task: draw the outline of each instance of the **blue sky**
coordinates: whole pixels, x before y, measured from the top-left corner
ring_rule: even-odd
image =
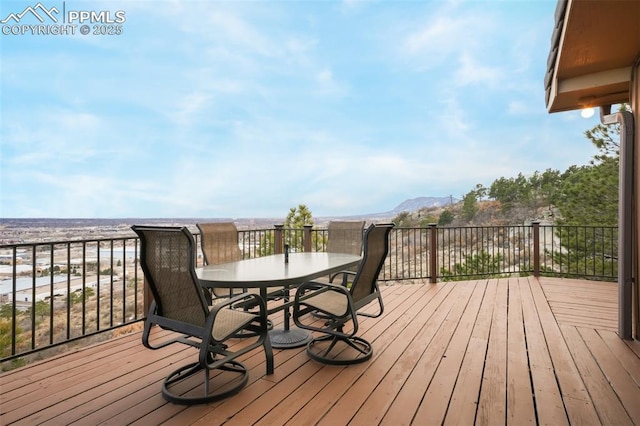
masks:
[[[109,25],[121,25],[119,35],[96,35],[90,22],[91,33],[69,35],[11,34],[13,26],[0,33],[1,124],[0,135],[0,217],[170,218],[284,217],[290,208],[305,203],[316,217],[350,215],[388,211],[410,197],[451,195],[460,198],[477,184],[488,186],[497,178],[586,164],[596,151],[582,133],[597,124],[597,117],[583,120],[578,112],[546,113],[543,82],[554,19],[556,0],[516,1],[125,1],[41,1],[48,10],[95,12]],[[0,2],[0,21],[39,2]],[[39,24],[31,15],[1,25]],[[120,10],[125,22],[111,24]]]

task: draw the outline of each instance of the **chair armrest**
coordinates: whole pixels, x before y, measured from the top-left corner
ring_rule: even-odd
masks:
[[[347,285],[349,276],[355,277],[356,273],[352,271],[344,270],[343,270],[330,275],[329,281],[332,283],[336,276],[341,275],[342,275],[342,284],[345,288]]]
[[[245,292],[229,298],[225,298],[223,302],[214,304],[215,306],[211,308],[210,313],[216,312],[217,313],[212,315],[215,316],[220,309],[234,305],[239,302],[248,303],[244,300],[251,299],[255,299],[249,303],[254,304],[260,306],[260,312],[266,311],[266,304],[264,300],[260,295],[252,293]]]
[[[327,291],[332,290],[340,292],[350,297],[349,290],[344,287],[344,286],[331,283],[322,282],[314,281],[309,281],[299,285],[296,289],[296,300],[304,300],[306,291],[313,290],[315,292],[311,294],[317,294],[318,291]]]
[[[342,285],[328,283],[312,282],[301,284],[296,292],[293,307],[293,318],[294,322],[298,327],[309,330],[321,332],[326,332],[326,325],[331,323],[342,323],[350,319],[354,328],[349,332],[338,331],[339,334],[347,337],[355,335],[358,330],[357,310],[355,308],[351,294],[348,288]],[[336,310],[336,306],[331,303],[325,305],[326,300],[320,303],[308,300],[327,292],[332,292],[339,293],[344,297],[346,304],[342,312],[343,307],[339,307],[340,311]],[[327,316],[327,321],[324,327],[320,327],[301,319],[304,315],[317,311]]]

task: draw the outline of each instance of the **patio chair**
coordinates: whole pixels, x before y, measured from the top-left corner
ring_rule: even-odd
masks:
[[[360,256],[362,253],[362,243],[365,221],[330,221],[327,228],[328,232],[326,251],[336,253],[346,253]],[[328,276],[328,282],[332,282],[336,276],[342,276],[342,285],[346,287],[349,283],[349,278],[353,272],[357,271],[357,266],[343,271],[339,271]],[[327,316],[319,312],[313,312],[312,315],[318,318],[327,318]],[[319,281],[327,282],[326,277]]]
[[[328,238],[326,251],[329,252],[354,254],[357,255],[362,255],[362,243],[365,221],[330,221],[328,225]]]
[[[242,260],[242,254],[238,244],[238,231],[236,225],[232,222],[213,222],[211,223],[197,223],[196,225],[200,232],[201,249],[204,257],[204,261],[206,265],[214,265]],[[247,292],[251,294],[259,294],[259,289],[255,288],[249,288],[245,289],[237,288],[213,288],[212,293],[215,298],[224,298]],[[283,288],[274,287],[269,289],[267,296],[267,300],[275,300],[283,297]]]
[[[307,354],[316,361],[333,365],[345,365],[363,362],[371,358],[373,352],[371,344],[363,338],[356,335],[358,331],[358,316],[379,317],[385,311],[377,280],[389,249],[388,236],[394,224],[372,224],[367,229],[364,236],[364,248],[363,258],[356,272],[344,271],[343,274],[354,275],[350,287],[314,281],[302,284],[296,291],[294,302],[293,317],[295,324],[301,328],[322,333],[321,337],[315,337],[307,346]],[[364,308],[377,299],[379,308],[377,313],[364,312]],[[315,319],[311,314],[315,312],[325,316],[322,320]],[[346,331],[345,326],[351,322],[351,331]]]
[[[242,260],[242,254],[238,244],[238,232],[234,222],[215,222],[213,223],[197,223],[196,225],[200,233],[200,241],[205,265],[214,265]],[[215,288],[211,290],[214,297],[218,298],[223,297],[229,297],[237,294],[244,293],[243,289],[223,288]]]
[[[167,376],[162,385],[162,395],[168,401],[179,404],[201,404],[228,397],[240,391],[248,382],[248,369],[236,358],[262,345],[265,353],[267,374],[273,374],[273,353],[268,335],[266,305],[258,295],[240,294],[209,308],[206,302],[195,272],[195,242],[192,235],[186,227],[132,226],[132,230],[141,238],[140,263],[146,280],[154,299],[146,319],[142,339],[144,346],[151,349],[159,349],[175,343],[181,343],[199,349],[198,360],[178,368]],[[231,350],[226,341],[244,330],[250,331],[254,336],[249,344],[241,344],[237,350]],[[151,335],[154,324],[178,334],[166,339]],[[233,309],[232,304],[250,302],[260,307],[256,313]]]
[[[352,254],[357,255],[362,255],[362,244],[365,221],[330,221],[328,225],[328,238],[326,251],[328,252]],[[330,275],[330,281],[332,282],[335,275],[343,275],[343,285],[347,286],[347,280],[350,275],[340,272]],[[356,272],[357,268],[356,266],[348,271]]]

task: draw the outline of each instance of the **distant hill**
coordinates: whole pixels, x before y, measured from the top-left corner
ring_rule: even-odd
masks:
[[[404,212],[412,212],[417,211],[424,208],[435,207],[440,207],[448,205],[457,203],[459,200],[453,197],[416,197],[418,198],[409,199],[404,201],[391,211],[391,213],[398,214]]]
[[[196,231],[195,224],[199,222],[216,221],[234,221],[239,229],[265,229],[272,228],[274,224],[281,224],[284,218],[106,218],[0,218],[0,229],[2,233],[0,237],[0,243],[6,243],[30,241],[43,238],[43,234],[50,240],[64,240],[68,238],[87,238],[108,237],[114,235],[132,235],[130,226],[134,224],[185,226],[190,226],[192,231]],[[314,217],[315,225],[324,227],[330,220],[367,220],[373,222],[390,221],[402,212],[413,213],[426,208],[443,207],[460,202],[453,197],[419,197],[405,200],[392,210],[384,212],[359,214],[348,216]]]
[[[419,197],[405,200],[392,210],[384,212],[362,214],[349,216],[323,217],[315,217],[316,224],[320,225],[324,225],[331,220],[336,220],[345,219],[350,220],[363,219],[373,221],[389,221],[401,213],[405,212],[409,213],[413,213],[425,208],[442,207],[458,203],[460,200],[454,197]]]

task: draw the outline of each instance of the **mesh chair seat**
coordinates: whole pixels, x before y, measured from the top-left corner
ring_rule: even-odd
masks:
[[[217,316],[213,326],[212,335],[215,340],[222,341],[232,337],[238,330],[242,330],[248,325],[255,320],[255,314],[235,309],[221,309]]]
[[[348,298],[341,292],[328,290],[330,291],[317,292],[304,300],[304,304],[308,306],[329,314],[334,317],[345,317],[349,312],[348,308],[349,308]]]

